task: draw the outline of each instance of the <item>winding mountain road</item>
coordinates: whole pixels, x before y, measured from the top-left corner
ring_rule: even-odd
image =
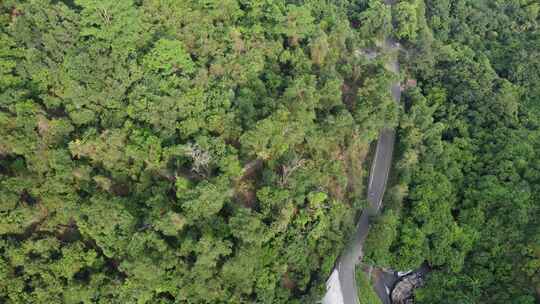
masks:
[[[369,216],[378,214],[380,210],[392,161],[392,157],[395,139],[395,130],[388,128],[384,128],[379,135],[374,160],[371,168],[367,193],[368,197],[369,208],[364,209],[356,226],[356,231],[353,238],[338,261],[335,270],[338,274],[339,282],[336,282],[341,290],[340,302],[344,304],[359,304],[357,287],[355,276],[356,265],[360,263],[363,255],[362,248],[367,236],[369,229]],[[390,304],[391,302],[384,285],[385,280],[378,280],[375,289],[384,304]],[[398,44],[393,38],[386,38],[383,48],[384,52],[393,52],[399,48]],[[390,89],[394,100],[399,104],[401,96],[401,90],[399,80],[391,85]],[[387,63],[387,68],[394,73],[399,73],[399,65],[397,57]],[[322,300],[324,304],[341,304],[326,298]],[[392,5],[394,1],[386,0],[385,4]]]

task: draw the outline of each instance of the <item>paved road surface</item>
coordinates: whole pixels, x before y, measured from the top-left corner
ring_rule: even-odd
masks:
[[[384,193],[390,167],[391,167],[392,155],[394,147],[395,137],[395,131],[384,129],[381,133],[377,147],[381,146],[381,149],[388,150],[390,160],[385,160],[384,164],[388,165],[387,174],[384,178],[384,181],[380,181],[380,185],[384,185],[379,190],[381,193],[381,200]],[[398,278],[396,275],[386,272],[382,272],[381,276],[374,283],[374,288],[380,299],[383,304],[391,304],[390,296],[387,292],[391,289]],[[393,98],[395,102],[399,103],[401,96],[401,88],[399,82],[397,82],[392,84],[391,89]],[[386,39],[385,46],[388,49],[394,50],[398,48],[397,42],[392,39]],[[389,63],[391,72],[399,73],[399,64],[396,58],[393,61]],[[386,140],[392,143],[381,142],[382,137],[387,133],[392,133],[385,136],[392,138]],[[377,213],[380,209],[381,205],[379,203]]]
[[[361,260],[363,254],[362,247],[367,235],[369,228],[369,214],[376,215],[380,210],[389,172],[391,165],[395,139],[395,130],[387,128],[381,131],[378,139],[376,151],[373,164],[371,169],[368,187],[368,196],[369,208],[364,209],[356,227],[356,233],[337,263],[337,267],[342,294],[343,304],[358,304],[357,289],[357,285],[355,279],[355,272],[356,266]],[[381,299],[384,304],[390,304],[390,299],[386,293],[384,282],[392,281],[389,277],[388,280],[378,280],[375,288]],[[395,101],[399,103],[401,95],[400,82],[392,83],[391,89],[392,95]],[[392,51],[398,48],[397,42],[390,38],[385,40],[385,47],[386,51]],[[399,64],[396,58],[388,63],[388,68],[395,73],[399,73]]]
[[[373,285],[375,291],[381,300],[382,304],[391,304],[390,296],[389,293],[392,289],[394,285],[399,278],[395,273],[391,273],[382,271],[380,271],[379,275],[376,279]]]
[[[343,297],[343,304],[358,304],[356,283],[355,278],[355,269],[362,257],[362,246],[367,236],[369,225],[369,214],[376,214],[380,209],[392,160],[392,156],[395,139],[395,131],[392,129],[383,129],[380,133],[377,144],[376,152],[370,175],[368,190],[368,201],[370,205],[362,214],[356,226],[356,232],[353,239],[340,259],[338,263],[338,271]],[[400,88],[399,83],[394,83],[391,88],[395,100],[399,102],[400,96]],[[393,68],[399,69],[397,61],[392,64]]]

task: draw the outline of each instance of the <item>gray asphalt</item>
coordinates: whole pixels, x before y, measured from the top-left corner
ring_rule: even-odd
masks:
[[[344,304],[358,304],[357,289],[355,278],[355,272],[356,266],[361,260],[363,252],[362,247],[369,230],[369,214],[377,214],[380,209],[391,162],[395,136],[394,130],[390,129],[383,129],[380,133],[377,145],[376,153],[372,168],[372,173],[370,176],[370,185],[368,188],[368,201],[371,206],[363,211],[356,227],[356,232],[347,249],[340,259],[338,266],[339,277],[344,301]]]
[[[381,271],[380,277],[374,282],[373,286],[382,303],[386,304],[390,304],[391,302],[390,296],[387,291],[391,291],[396,282],[400,278],[393,272],[387,272]]]
[[[376,215],[380,210],[388,176],[391,165],[395,139],[395,131],[392,129],[383,129],[380,133],[377,144],[376,152],[371,171],[368,188],[368,197],[369,207],[363,211],[356,227],[356,231],[352,240],[338,263],[338,272],[344,300],[344,304],[358,304],[355,276],[356,265],[361,261],[362,255],[362,247],[369,230],[369,215]],[[398,99],[400,94],[398,92]],[[399,90],[399,84],[397,86]]]
[[[368,189],[368,199],[369,207],[363,211],[356,227],[356,231],[353,238],[340,258],[337,265],[344,304],[358,304],[358,294],[355,276],[356,265],[359,264],[363,255],[362,248],[369,230],[369,215],[376,215],[380,211],[388,177],[391,166],[395,139],[395,130],[386,128],[380,131],[377,143],[376,151],[370,174]],[[394,280],[390,278],[387,278],[382,280],[378,280],[375,285],[375,289],[384,304],[391,304],[390,297],[386,294],[385,283]],[[390,88],[393,98],[399,104],[401,95],[400,83],[399,81],[392,84]],[[389,38],[385,40],[385,51],[391,51],[395,50],[399,47],[393,39]],[[388,68],[395,73],[399,73],[399,64],[397,58],[388,63]]]

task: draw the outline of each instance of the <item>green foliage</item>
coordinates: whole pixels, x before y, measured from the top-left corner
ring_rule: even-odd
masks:
[[[399,217],[392,211],[388,211],[383,214],[373,222],[364,246],[366,248],[363,257],[363,262],[369,265],[376,265],[380,267],[390,267],[393,263],[392,255],[390,253],[390,248],[392,244],[397,236],[397,227],[399,223]]]
[[[125,1],[4,1],[0,6],[0,303],[306,303],[316,301],[359,211],[362,152],[382,128],[398,125],[399,159],[396,165],[396,182],[385,214],[375,222],[366,245],[366,261],[396,268],[413,268],[426,261],[434,267],[426,286],[416,293],[419,303],[530,303],[538,283],[538,224],[540,127],[538,4],[533,1],[400,1],[391,8],[382,1],[183,1],[161,0]],[[403,76],[418,79],[418,87],[405,91],[402,114],[387,90],[397,77],[385,69],[384,57],[371,61],[358,55],[357,47],[376,44],[389,35],[391,28],[404,47],[400,54]]]
[[[326,279],[352,228],[360,188],[347,187],[358,172],[347,168],[349,158],[357,157],[351,147],[367,146],[391,114],[387,93],[376,94],[375,89],[384,87],[391,76],[385,73],[382,63],[368,63],[355,57],[355,46],[362,44],[346,18],[347,2],[309,1],[175,1],[165,0],[123,1],[5,1],[0,6],[0,303],[299,303],[319,299]],[[354,89],[347,92],[352,96],[365,85],[360,98],[342,99],[346,81]],[[369,115],[362,114],[364,103]]]
[[[396,164],[396,192],[384,203],[389,207],[372,229],[378,235],[370,235],[367,241],[366,255],[370,262],[405,270],[417,267],[425,261],[433,267],[425,287],[418,290],[415,298],[420,303],[533,303],[538,289],[538,267],[534,271],[529,267],[537,261],[536,246],[538,239],[537,220],[539,212],[538,197],[538,110],[534,104],[540,96],[527,78],[515,77],[518,65],[519,74],[536,79],[538,51],[529,48],[531,41],[538,42],[538,23],[531,20],[531,2],[509,1],[504,3],[484,1],[426,1],[426,21],[434,35],[434,42],[419,35],[414,40],[414,22],[396,21],[403,23],[396,34],[407,41],[407,48],[402,55],[406,76],[417,80],[420,87],[408,89],[403,96],[405,111],[399,126],[399,158]],[[404,20],[414,15],[412,2],[402,2],[395,8],[408,11]],[[534,56],[522,56],[524,50],[531,50]],[[418,34],[425,32],[420,25]]]
[[[358,299],[359,303],[364,304],[380,304],[381,302],[380,298],[375,292],[372,282],[371,278],[368,278],[368,276],[361,268],[357,268],[355,276],[357,285],[358,295]]]
[[[364,37],[373,39],[374,38],[381,40],[385,38],[392,30],[392,16],[391,7],[383,2],[385,1],[375,0],[370,0],[368,8],[360,13],[359,16],[360,27],[359,30],[362,36]]]
[[[189,56],[186,52],[181,42],[174,40],[160,39],[155,45],[151,52],[147,54],[143,61],[148,70],[163,75],[169,75],[177,72],[185,74],[192,73],[194,70],[194,64]]]
[[[113,53],[124,55],[136,51],[137,44],[141,38],[143,29],[140,20],[140,14],[132,0],[115,1],[111,0],[102,1],[94,0],[74,0],[75,4],[81,7],[81,29],[79,35],[86,38],[90,38],[94,42],[104,46],[111,46]]]
[[[400,1],[394,8],[394,17],[396,21],[397,25],[395,32],[396,38],[402,39],[415,40],[417,36],[418,27],[417,4],[418,1],[415,0],[411,1]]]

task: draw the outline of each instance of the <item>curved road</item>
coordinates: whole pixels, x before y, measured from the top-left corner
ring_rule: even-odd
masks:
[[[377,214],[380,209],[391,165],[395,139],[395,130],[386,128],[380,132],[377,144],[376,151],[370,174],[368,189],[368,199],[369,207],[364,209],[358,222],[356,227],[356,231],[353,238],[338,261],[335,270],[338,274],[343,304],[358,304],[357,289],[355,278],[356,265],[359,264],[363,255],[362,248],[368,233],[369,227],[369,216]],[[378,280],[375,288],[384,304],[390,304],[390,299],[386,293],[384,282],[389,280]],[[401,95],[400,83],[399,81],[392,84],[390,89],[394,100],[399,103]],[[398,49],[398,44],[391,37],[385,40],[384,50],[391,52]],[[399,73],[399,64],[397,58],[393,58],[388,64],[388,69],[395,73]],[[323,303],[334,304],[333,301],[323,300]],[[386,0],[386,4],[392,4],[393,1]]]

